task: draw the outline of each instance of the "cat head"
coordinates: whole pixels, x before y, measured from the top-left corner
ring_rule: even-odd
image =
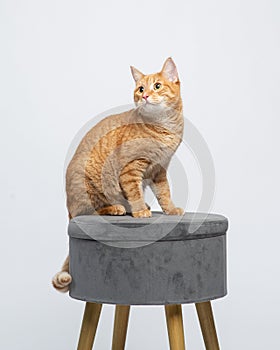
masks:
[[[177,109],[181,103],[180,90],[180,83],[176,66],[172,58],[168,58],[165,62],[160,73],[145,75],[135,68],[131,66],[131,72],[136,84],[134,92],[134,99],[136,107],[145,114],[153,114],[160,110],[164,110],[168,108],[173,108]]]

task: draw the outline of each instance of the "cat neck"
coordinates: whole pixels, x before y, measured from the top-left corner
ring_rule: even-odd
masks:
[[[178,106],[172,107],[167,107],[161,108],[157,106],[150,106],[147,108],[142,108],[138,107],[134,110],[137,116],[137,119],[146,124],[153,124],[160,127],[164,127],[166,129],[170,130],[170,132],[179,135],[183,135],[183,124],[184,126],[183,114],[182,103],[179,103]]]

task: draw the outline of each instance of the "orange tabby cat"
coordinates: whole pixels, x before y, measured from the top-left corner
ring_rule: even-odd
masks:
[[[161,71],[155,74],[145,75],[132,66],[131,69],[136,85],[134,92],[135,109],[105,118],[90,130],[81,141],[67,169],[66,178],[67,206],[70,218],[81,215],[90,215],[94,214],[107,215],[125,215],[128,211],[136,218],[151,217],[151,212],[145,203],[143,194],[145,186],[149,185],[154,193],[163,211],[169,215],[183,215],[183,209],[175,207],[170,197],[170,192],[166,174],[166,170],[172,156],[181,142],[183,131],[182,103],[180,93],[180,83],[176,67],[172,59],[168,58],[165,62]],[[61,271],[54,276],[53,281],[54,287],[63,292],[67,291],[72,278],[69,273],[69,258],[67,257]]]

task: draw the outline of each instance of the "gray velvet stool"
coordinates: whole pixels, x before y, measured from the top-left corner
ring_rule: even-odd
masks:
[[[136,219],[130,216],[82,216],[72,219],[69,224],[70,248],[70,272],[73,278],[70,289],[70,297],[86,302],[78,349],[83,350],[92,349],[95,334],[103,302],[104,304],[116,304],[112,350],[124,350],[129,315],[130,305],[165,305],[166,319],[170,345],[170,349],[175,350],[185,349],[181,304],[188,303],[195,303],[206,348],[210,350],[219,349],[210,300],[226,296],[226,234],[228,223],[226,218],[220,215],[196,213],[187,213],[183,217],[175,216],[168,216],[154,212],[152,218]]]

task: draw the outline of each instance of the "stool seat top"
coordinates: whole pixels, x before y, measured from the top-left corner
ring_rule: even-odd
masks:
[[[114,242],[121,241],[169,241],[188,240],[208,238],[225,235],[228,227],[228,221],[226,217],[217,214],[199,213],[186,213],[182,216],[172,216],[166,215],[161,212],[153,212],[151,218],[134,218],[130,215],[120,216],[103,216],[95,215],[79,216],[70,220],[68,228],[68,233],[71,238]]]

